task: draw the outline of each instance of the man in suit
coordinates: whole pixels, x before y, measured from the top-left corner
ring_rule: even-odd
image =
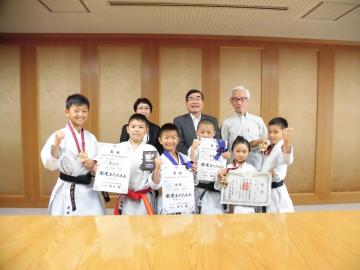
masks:
[[[204,119],[211,120],[216,128],[216,134],[215,138],[220,140],[220,131],[218,126],[218,122],[216,118],[202,113],[203,108],[204,104],[204,95],[200,90],[196,89],[192,89],[187,92],[185,99],[185,102],[188,112],[187,114],[182,115],[175,118],[173,122],[177,127],[179,132],[180,141],[177,147],[177,150],[182,153],[187,155],[189,147],[192,145],[193,139],[197,138],[196,131],[198,123]]]

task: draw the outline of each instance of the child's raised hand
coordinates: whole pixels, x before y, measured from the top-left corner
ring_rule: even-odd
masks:
[[[196,150],[200,144],[200,140],[198,139],[193,139],[193,141],[192,146],[191,146],[193,150]]]
[[[55,134],[55,145],[60,145],[61,141],[64,139],[65,135],[64,131],[62,130],[58,130]]]
[[[286,127],[283,131],[283,138],[285,142],[288,142],[290,140],[291,134],[293,130],[293,128],[289,127],[287,129]]]
[[[157,158],[156,157],[154,161],[155,165],[155,170],[160,170],[160,168],[163,163],[163,162],[162,158],[158,157]]]
[[[222,157],[226,159],[229,159],[231,157],[231,153],[228,151],[223,153],[222,152]]]

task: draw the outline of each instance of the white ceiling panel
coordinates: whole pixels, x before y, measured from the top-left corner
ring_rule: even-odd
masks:
[[[186,0],[176,1],[172,0],[162,1],[154,1],[144,0],[148,5],[124,6],[111,6],[107,0],[81,0],[90,12],[86,13],[54,13],[49,11],[37,0],[0,0],[0,32],[11,33],[133,33],[215,35],[276,37],[316,39],[351,41],[360,41],[360,23],[359,8],[353,8],[360,4],[360,0],[321,1],[317,0],[228,0],[218,1],[210,0],[204,1]],[[252,8],[242,8],[238,6],[247,6],[286,7],[287,9],[279,10]],[[163,6],[155,5],[154,2],[171,3]],[[316,15],[325,19],[318,20],[309,18]],[[342,18],[329,20],[325,18],[337,18],[343,14]],[[329,2],[336,3],[331,7],[327,6]],[[315,11],[317,6],[324,9]],[[308,18],[301,18],[307,13]],[[138,3],[138,1],[128,1],[127,2]]]

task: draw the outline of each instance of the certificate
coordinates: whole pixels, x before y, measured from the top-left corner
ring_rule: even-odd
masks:
[[[95,177],[94,186],[94,190],[111,192],[127,194],[128,190],[129,181],[130,175],[130,168],[128,162],[128,157],[120,153],[117,144],[103,143],[98,143],[98,154],[97,158],[98,162],[98,166]]]
[[[206,138],[201,138],[200,140],[200,144],[198,148],[198,160],[214,160],[215,155],[216,157],[218,146],[218,144],[216,139]]]
[[[214,159],[217,154],[218,144],[216,139],[202,138],[198,149],[198,157],[197,166],[198,164],[197,173],[197,177],[200,181],[205,182],[215,182],[217,178],[217,174],[220,169],[226,167],[226,160],[220,156],[218,160]]]
[[[265,206],[269,205],[270,201],[271,191],[271,184],[272,178],[270,173],[264,172],[256,172],[248,174],[243,174],[232,172],[230,171],[227,176],[228,182],[227,186],[221,188],[221,204],[228,204],[250,206]]]
[[[164,166],[161,171],[162,200],[163,202],[163,213],[167,214],[174,213],[184,212],[189,213],[195,210],[194,183],[194,178],[193,173],[186,169],[182,166]]]
[[[200,181],[209,182],[215,182],[217,179],[217,174],[219,170],[226,167],[226,161],[224,160],[218,160],[212,159],[214,160],[199,160],[197,164],[198,165],[197,170],[197,177]]]

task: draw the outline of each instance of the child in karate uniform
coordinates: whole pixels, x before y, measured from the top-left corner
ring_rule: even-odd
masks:
[[[154,208],[155,204],[155,195],[149,185],[148,178],[152,171],[143,169],[143,151],[151,151],[158,155],[158,153],[155,147],[144,142],[144,137],[148,132],[148,128],[149,124],[147,119],[144,115],[136,113],[131,116],[128,122],[127,131],[129,135],[129,140],[125,142],[120,143],[118,149],[121,154],[128,156],[128,160],[130,167],[130,171],[129,190],[127,194],[121,194],[118,201],[115,205],[115,209],[114,214],[133,215],[151,215],[155,214]]]
[[[103,202],[98,192],[93,190],[93,181],[91,176],[95,163],[94,159],[97,153],[97,141],[94,135],[82,128],[88,117],[88,113],[90,105],[88,99],[84,96],[79,94],[75,94],[69,96],[66,100],[66,107],[65,111],[68,121],[65,127],[57,131],[50,136],[41,150],[41,159],[45,168],[52,171],[59,170],[60,174],[51,194],[48,210],[49,214],[54,215],[101,215],[105,214],[105,210]]]
[[[271,172],[272,176],[272,185],[270,206],[266,207],[266,212],[282,213],[289,212],[294,212],[293,204],[286,187],[284,181],[287,171],[287,166],[293,163],[293,148],[290,142],[292,128],[289,128],[287,120],[281,117],[271,119],[268,125],[268,136],[269,140],[268,142],[269,146],[262,156],[262,160],[261,171]]]
[[[176,148],[178,144],[180,139],[177,128],[174,124],[166,123],[160,128],[159,137],[159,143],[163,146],[164,150],[163,154],[159,157],[155,159],[155,168],[148,180],[152,182],[151,187],[158,190],[161,188],[161,174],[164,166],[183,166],[196,172],[196,166],[193,165],[188,156],[176,151]],[[160,191],[157,201],[157,214],[163,214],[163,205],[162,203],[163,199]],[[193,211],[186,211],[188,212],[176,213],[179,214],[193,214]]]
[[[197,211],[198,214],[224,214],[224,208],[220,201],[220,191],[214,188],[214,183],[206,181],[198,178],[198,184],[195,189],[195,196]],[[200,138],[209,138],[213,139],[215,136],[215,126],[212,121],[207,119],[202,119],[199,123],[197,127],[197,135],[198,139],[194,139],[192,145],[188,150],[188,154],[193,162],[198,162],[198,148],[200,145]],[[223,140],[217,140],[218,144],[218,156],[214,156],[218,160],[226,164],[226,160],[230,158],[230,152],[227,152],[226,142]]]
[[[220,184],[221,178],[226,176],[229,171],[240,173],[245,175],[253,172],[257,172],[254,166],[246,162],[246,158],[247,158],[250,152],[250,145],[248,141],[242,136],[238,136],[233,143],[232,148],[234,159],[232,163],[228,164],[226,169],[221,169],[218,174],[219,175],[218,179],[215,183],[214,187],[219,190],[221,188]],[[238,214],[255,213],[255,207],[250,206],[232,205],[228,205],[227,208],[228,213],[233,213]]]

